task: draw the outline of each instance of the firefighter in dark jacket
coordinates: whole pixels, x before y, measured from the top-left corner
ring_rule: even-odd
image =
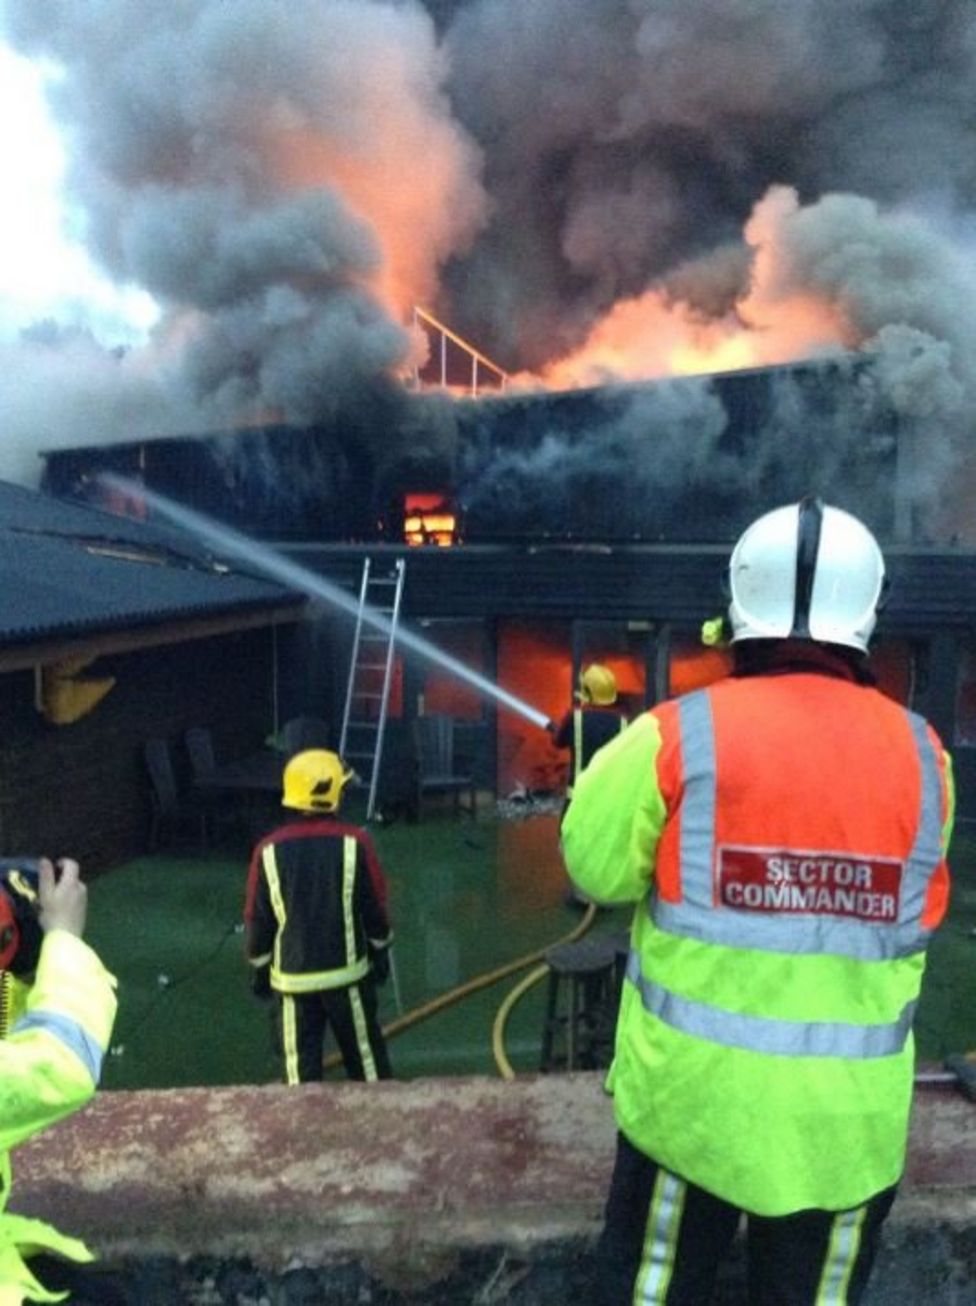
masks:
[[[602,664],[592,663],[581,672],[576,706],[566,713],[558,724],[551,724],[552,739],[555,747],[570,749],[569,781],[566,794],[567,800],[571,798],[574,784],[597,751],[620,733],[627,726],[627,718],[617,704],[617,685],[612,671]]]
[[[323,1044],[327,1028],[332,1027],[349,1078],[368,1081],[392,1077],[388,1054],[378,1021],[376,986],[388,977],[391,935],[386,909],[386,883],[372,842],[365,831],[337,820],[344,787],[352,776],[334,752],[308,749],[292,758],[284,769],[282,805],[301,814],[299,819],[277,828],[255,847],[250,862],[245,906],[246,954],[254,973],[254,993],[274,996],[277,1035],[287,1084],[323,1079]]]

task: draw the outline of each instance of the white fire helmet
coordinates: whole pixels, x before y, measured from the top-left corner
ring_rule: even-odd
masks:
[[[866,651],[886,589],[884,560],[874,536],[858,519],[815,498],[804,498],[801,502],[773,510],[756,520],[741,536],[732,554],[729,566],[730,605],[729,612],[733,641],[792,638],[834,644]]]

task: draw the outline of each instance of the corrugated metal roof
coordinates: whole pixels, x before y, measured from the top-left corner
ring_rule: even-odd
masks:
[[[69,503],[10,483],[0,482],[0,646],[66,637],[97,631],[155,624],[278,606],[300,596],[239,567],[229,568],[198,543],[174,529],[124,518],[76,503]]]

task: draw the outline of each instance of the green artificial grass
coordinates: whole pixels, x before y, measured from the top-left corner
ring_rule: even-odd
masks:
[[[270,1007],[251,996],[240,928],[247,860],[245,848],[236,853],[146,856],[101,876],[91,884],[88,937],[119,981],[119,1015],[102,1082],[106,1089],[125,1089],[277,1082],[279,1070],[270,1037]],[[394,960],[403,1011],[410,1012],[479,975],[559,941],[579,924],[582,910],[570,903],[558,851],[556,817],[550,813],[506,821],[482,812],[476,822],[438,814],[415,825],[377,826],[372,833],[389,880],[391,915],[396,937]],[[951,853],[954,887],[949,917],[933,941],[916,1027],[919,1058],[930,1060],[976,1046],[976,840],[970,834],[958,834]],[[498,1007],[528,968],[419,1022],[389,1041],[396,1076],[497,1073],[491,1048],[492,1026]],[[538,1070],[545,987],[541,982],[517,1004],[506,1027],[505,1051],[516,1072]],[[381,1019],[385,1025],[399,1015],[392,981],[381,990]],[[615,929],[627,923],[629,911],[601,912],[593,929]]]
[[[91,884],[88,937],[119,981],[119,1014],[102,1084],[106,1089],[272,1082],[280,1075],[270,1036],[270,1006],[251,996],[240,927],[248,856],[243,849],[238,855],[146,856],[103,875]],[[396,979],[381,989],[380,1015],[383,1025],[398,1017],[397,992],[407,1013],[481,974],[558,941],[580,923],[581,911],[566,902],[567,883],[558,855],[555,815],[512,822],[482,816],[475,822],[436,816],[417,825],[378,826],[372,833],[389,882]],[[495,1073],[490,1032],[497,1008],[522,972],[451,1006],[391,1039],[390,1052],[398,1078],[437,1074]],[[543,993],[539,985],[513,1013],[505,1048],[516,1069],[537,1069]]]
[[[942,1059],[947,1054],[976,1050],[976,835],[968,828],[956,830],[950,850],[949,862],[952,875],[952,891],[947,917],[933,939],[929,949],[927,969],[915,1022],[916,1043],[919,1057],[926,1060]]]

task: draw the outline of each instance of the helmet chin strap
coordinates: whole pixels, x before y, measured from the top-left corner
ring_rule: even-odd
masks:
[[[790,638],[810,639],[810,612],[823,518],[823,505],[820,499],[813,496],[806,496],[799,503],[798,520],[794,611]]]

